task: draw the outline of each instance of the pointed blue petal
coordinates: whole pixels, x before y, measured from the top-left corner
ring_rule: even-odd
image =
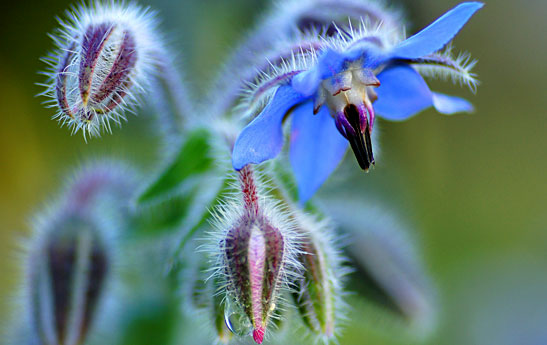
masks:
[[[396,65],[381,72],[378,76],[381,85],[375,89],[378,96],[377,100],[373,105],[376,113],[380,116],[386,119],[396,121],[403,121],[433,104],[433,96],[428,86],[420,74],[408,65]]]
[[[433,92],[433,104],[436,110],[441,113],[446,115],[462,112],[466,112],[470,113],[474,111],[474,108],[472,104],[466,100],[455,96],[451,96]]]
[[[446,13],[431,24],[416,34],[397,45],[391,53],[391,58],[410,59],[416,59],[438,51],[451,41],[476,11],[477,11],[484,5],[479,2],[467,2],[459,5]]]
[[[281,150],[283,144],[282,121],[286,113],[295,105],[303,100],[302,96],[294,91],[290,86],[285,85],[278,88],[269,103],[255,119],[245,127],[238,137],[235,143],[232,155],[232,162],[234,169],[239,170],[248,164],[257,164],[277,156]]]
[[[346,152],[348,146],[348,142],[337,130],[333,119],[330,115],[327,106],[322,106],[316,115],[313,115],[313,102],[308,102],[295,109],[293,114],[290,153],[290,160],[296,181],[298,186],[299,198],[302,204],[309,200],[335,169],[338,165]]]

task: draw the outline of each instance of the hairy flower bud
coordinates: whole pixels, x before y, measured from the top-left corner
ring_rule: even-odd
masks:
[[[95,328],[95,316],[102,313],[107,308],[105,300],[109,294],[110,278],[113,267],[114,231],[120,227],[125,208],[134,188],[134,173],[124,165],[111,161],[103,161],[88,164],[70,178],[63,194],[47,211],[38,215],[33,225],[34,234],[27,242],[25,253],[26,276],[22,299],[23,303],[21,310],[15,310],[13,323],[22,325],[23,331],[15,344],[35,342],[44,345],[76,345],[83,344]]]
[[[29,263],[29,282],[30,314],[33,326],[43,344],[52,345],[71,345],[82,344],[86,337],[99,302],[100,296],[105,284],[105,279],[110,268],[109,256],[97,225],[92,219],[70,215],[49,224],[49,228],[44,231],[43,238],[32,251]]]
[[[146,89],[158,58],[161,54],[161,46],[158,42],[159,38],[156,32],[154,15],[137,5],[112,2],[104,3],[96,2],[90,7],[82,6],[68,13],[66,22],[60,21],[62,28],[53,37],[57,47],[45,60],[50,66],[50,70],[46,73],[49,77],[44,94],[52,99],[52,106],[59,108],[56,116],[62,124],[66,124],[75,132],[81,129],[85,134],[98,135],[102,129],[110,131],[110,120],[119,124],[128,108],[136,105],[138,98]]]
[[[272,208],[265,199],[259,196],[253,173],[249,167],[239,173],[242,195],[241,205],[226,205],[216,213],[225,215],[217,221],[217,227],[222,229],[216,242],[219,246],[217,276],[222,279],[226,297],[225,318],[228,328],[235,334],[241,336],[251,334],[256,343],[262,343],[267,329],[277,309],[281,290],[287,283],[287,277],[295,272],[295,245],[296,237],[290,224],[283,220],[279,211]]]
[[[297,231],[302,234],[301,252],[298,256],[298,260],[303,267],[303,276],[294,282],[296,289],[293,293],[293,298],[304,323],[310,330],[327,342],[335,336],[337,323],[343,308],[342,293],[342,276],[348,271],[341,266],[342,259],[332,240],[329,236],[332,231],[326,221],[318,222],[314,220],[309,216],[300,213],[297,218]]]

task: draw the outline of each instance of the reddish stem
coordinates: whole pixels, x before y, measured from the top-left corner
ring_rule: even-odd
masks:
[[[259,208],[258,203],[258,199],[256,187],[254,176],[252,168],[248,165],[239,171],[239,179],[243,196],[244,207],[249,213],[253,215],[257,215]]]

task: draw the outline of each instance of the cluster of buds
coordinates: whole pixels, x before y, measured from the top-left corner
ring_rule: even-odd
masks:
[[[342,278],[346,271],[342,264],[341,256],[330,234],[332,230],[327,221],[318,221],[295,206],[289,206],[281,210],[272,205],[270,200],[263,196],[260,179],[256,178],[251,167],[247,167],[238,172],[238,188],[240,197],[224,205],[217,210],[216,229],[210,250],[215,253],[215,274],[211,280],[216,287],[217,295],[215,299],[215,325],[219,340],[225,344],[232,338],[226,334],[226,328],[218,322],[218,311],[223,313],[226,327],[234,334],[239,337],[251,334],[256,343],[262,343],[267,330],[275,329],[285,306],[285,297],[291,295],[303,323],[313,335],[326,342],[334,339],[343,308]]]

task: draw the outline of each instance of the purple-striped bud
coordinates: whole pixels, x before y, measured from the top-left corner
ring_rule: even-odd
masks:
[[[292,295],[301,317],[307,328],[327,342],[335,336],[338,319],[343,308],[342,295],[342,277],[347,271],[342,267],[340,255],[327,230],[331,231],[325,222],[317,222],[305,215],[299,215],[297,229],[302,235],[301,253],[297,257],[303,268],[303,276],[294,282],[296,288]]]
[[[274,227],[264,217],[258,217],[254,219],[242,219],[240,223],[229,230],[224,245],[226,265],[226,272],[230,279],[237,294],[237,298],[245,313],[250,319],[253,326],[253,338],[258,344],[262,343],[266,327],[271,314],[274,310],[277,291],[281,278],[281,268],[284,252],[284,240],[280,230]]]
[[[225,205],[218,213],[226,216],[216,222],[222,230],[219,241],[220,245],[218,275],[224,282],[226,296],[225,317],[228,328],[236,335],[243,336],[251,334],[256,343],[261,344],[278,306],[280,291],[287,282],[287,275],[294,271],[295,236],[287,222],[279,219],[281,215],[278,211],[270,207],[265,199],[259,196],[252,170],[248,166],[239,172],[242,195],[241,205]],[[227,214],[236,212],[233,218]]]
[[[32,250],[29,260],[29,293],[30,319],[36,333],[43,344],[52,345],[77,345],[83,343],[89,330],[103,290],[105,285],[105,279],[110,268],[110,261],[105,244],[96,223],[91,219],[74,215],[68,215],[55,221],[51,222],[43,234],[41,239]]]
[[[97,135],[104,129],[110,131],[110,120],[119,123],[128,107],[136,105],[138,96],[146,89],[160,49],[155,28],[154,16],[146,10],[132,4],[111,3],[105,4],[97,2],[89,8],[82,6],[69,13],[67,21],[61,22],[62,28],[53,38],[58,48],[45,60],[51,67],[47,89],[44,94],[52,98],[52,106],[59,108],[56,116],[62,124],[68,124],[74,133],[80,130],[91,135]]]
[[[24,324],[28,341],[36,339],[37,343],[44,345],[78,345],[84,343],[94,328],[94,318],[106,309],[105,299],[109,290],[108,285],[110,273],[113,267],[113,234],[122,225],[125,209],[134,189],[135,173],[125,165],[112,161],[105,161],[88,164],[71,177],[61,198],[53,203],[53,207],[38,216],[33,226],[34,234],[28,241],[25,260],[26,270],[23,311],[25,315],[17,315],[16,322]]]

